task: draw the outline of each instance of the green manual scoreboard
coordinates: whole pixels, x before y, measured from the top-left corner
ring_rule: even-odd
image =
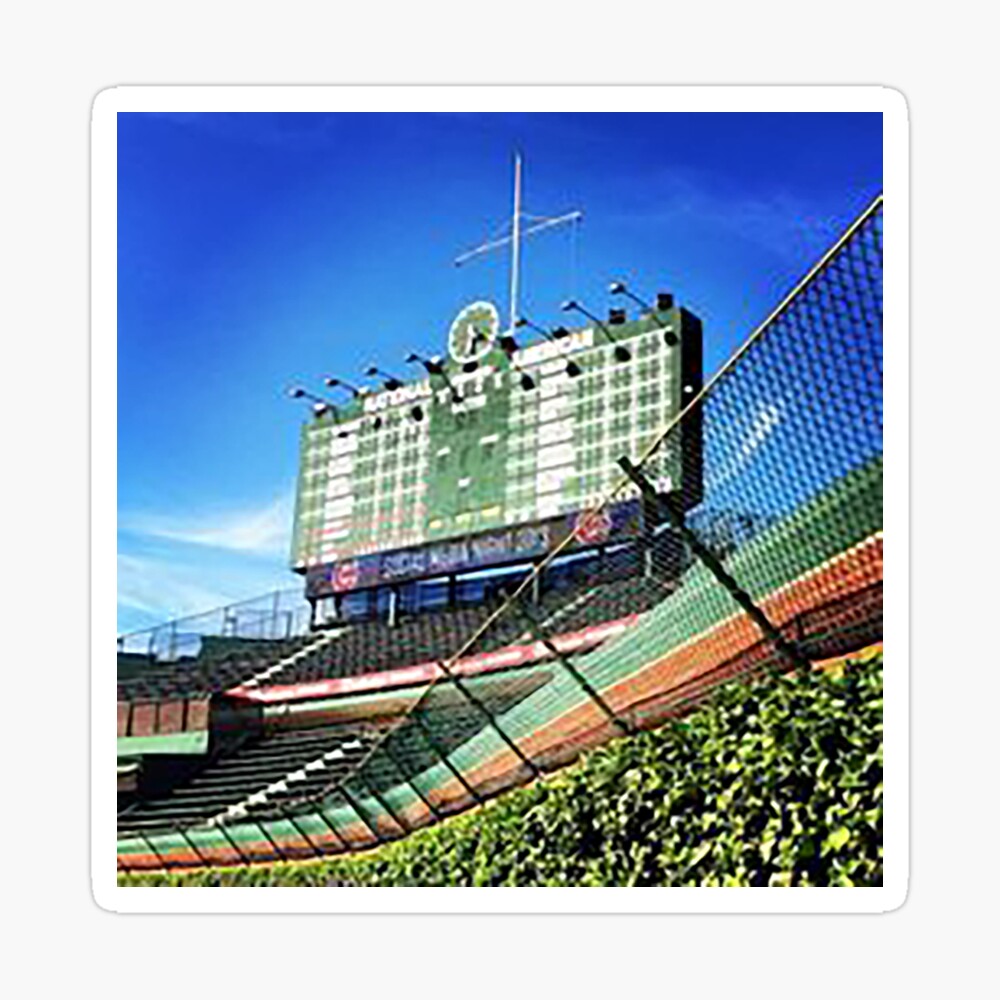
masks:
[[[520,347],[501,334],[496,307],[481,301],[464,308],[449,330],[448,357],[430,360],[431,375],[393,390],[370,391],[348,405],[318,416],[303,427],[292,559],[294,569],[307,575],[309,592],[316,595],[502,563],[542,554],[572,531],[582,514],[598,505],[622,475],[618,458],[639,456],[701,385],[701,323],[694,315],[670,302],[669,307],[629,322],[559,331],[556,338]],[[657,466],[657,489],[664,494],[698,491],[691,475],[700,475],[700,443],[691,432]],[[633,503],[606,523],[605,537],[635,530],[636,491],[620,495]],[[580,544],[607,538],[579,537]]]

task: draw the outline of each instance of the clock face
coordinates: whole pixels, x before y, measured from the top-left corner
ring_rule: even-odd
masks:
[[[492,347],[499,329],[499,316],[497,308],[491,302],[479,301],[464,307],[453,322],[449,335],[449,352],[454,361],[462,363],[482,358]]]

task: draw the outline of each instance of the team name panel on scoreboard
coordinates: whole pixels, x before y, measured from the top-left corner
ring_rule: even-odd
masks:
[[[542,551],[573,525],[579,515],[599,503],[622,475],[618,460],[623,454],[637,458],[685,402],[683,386],[700,384],[701,323],[687,311],[677,308],[656,317],[613,327],[615,339],[629,351],[630,361],[616,361],[614,344],[592,327],[518,350],[511,359],[497,348],[482,357],[476,371],[467,374],[457,362],[448,365],[449,386],[436,375],[394,391],[370,393],[338,421],[327,415],[304,426],[292,566],[339,589],[419,575],[425,571],[501,561],[503,557]],[[676,447],[657,467],[657,489],[666,494],[682,490],[683,450]],[[635,524],[627,503],[608,528],[617,534]],[[569,361],[577,368],[575,378],[566,371]],[[524,388],[525,374],[535,387]]]

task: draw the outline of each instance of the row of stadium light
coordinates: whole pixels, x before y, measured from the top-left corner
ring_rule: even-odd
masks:
[[[631,360],[631,354],[609,329],[609,325],[620,325],[626,321],[625,309],[610,309],[608,325],[576,300],[567,300],[561,305],[562,312],[578,312],[595,324],[614,347],[614,359],[621,364]],[[610,283],[609,292],[613,295],[622,295],[630,299],[652,316],[673,308],[673,296],[667,293],[658,293],[655,308],[635,294],[621,281]],[[419,363],[429,375],[441,378],[449,389],[453,403],[460,404],[464,399],[449,379],[442,358],[426,358],[414,352],[407,357],[407,363]],[[517,364],[514,358],[520,347],[512,333],[498,337],[498,344],[510,363],[520,375],[520,383],[525,392],[536,388],[536,381]],[[339,420],[339,409],[335,403],[314,394],[298,385],[289,390],[290,398],[313,401],[315,416],[320,417],[330,412]],[[557,342],[570,336],[570,331],[561,325],[550,332],[523,316],[516,319],[515,328],[529,328],[551,342]],[[367,377],[380,377],[386,391],[396,391],[404,386],[403,380],[373,365],[364,371]],[[369,387],[358,387],[340,378],[329,377],[324,380],[327,387],[347,389],[354,398],[360,398],[372,391]],[[582,374],[582,369],[571,359],[567,359],[565,371],[573,379]],[[424,409],[418,404],[411,409],[411,417],[418,422],[424,419]],[[677,334],[669,328],[665,333],[666,342],[673,347],[677,342]],[[473,373],[480,363],[473,359],[463,365],[464,373]],[[377,431],[382,425],[382,419],[376,415],[372,425]],[[341,431],[339,437],[347,437],[349,432]]]

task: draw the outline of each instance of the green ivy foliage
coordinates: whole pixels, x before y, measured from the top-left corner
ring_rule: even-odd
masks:
[[[841,672],[764,678],[722,687],[710,703],[663,729],[613,741],[548,779],[505,794],[481,808],[364,854],[318,861],[199,872],[120,877],[121,884],[175,886],[873,886],[882,884],[882,661],[881,657],[848,664]]]

